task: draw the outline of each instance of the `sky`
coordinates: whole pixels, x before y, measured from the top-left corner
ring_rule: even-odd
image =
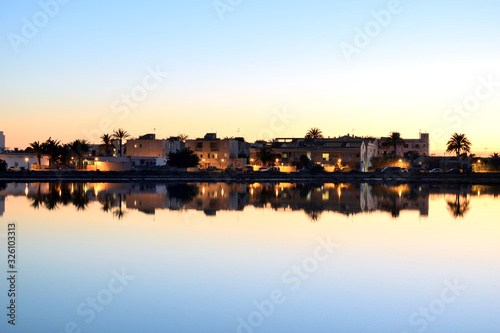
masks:
[[[192,139],[216,131],[219,136],[243,136],[249,141],[282,137],[302,137],[310,127],[319,127],[327,138],[349,134],[361,136],[386,136],[392,131],[401,132],[403,138],[417,138],[420,131],[431,133],[431,152],[443,155],[447,141],[453,132],[466,133],[473,145],[473,152],[479,154],[500,152],[500,134],[497,129],[500,118],[500,45],[498,41],[500,3],[491,0],[465,1],[366,0],[354,2],[323,0],[271,2],[262,0],[121,1],[32,0],[20,2],[2,2],[0,9],[0,130],[5,134],[7,147],[25,148],[30,142],[56,138],[65,142],[81,138],[97,143],[100,135],[124,127],[133,137],[154,132],[160,139],[186,132]]]

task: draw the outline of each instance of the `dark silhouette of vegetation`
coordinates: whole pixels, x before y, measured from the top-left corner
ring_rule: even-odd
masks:
[[[301,167],[307,168],[311,166],[312,164],[311,160],[304,154],[301,154],[299,158],[300,164],[303,166]]]
[[[305,136],[306,139],[321,139],[324,137],[321,130],[318,128],[314,127],[310,129],[309,129]]]
[[[394,156],[397,156],[397,150],[398,146],[402,146],[406,143],[405,142],[402,138],[399,132],[391,132],[388,138],[384,143],[385,146],[391,146],[394,148],[393,153]]]
[[[449,153],[455,153],[460,164],[460,168],[464,168],[462,166],[462,160],[463,154],[467,155],[467,153],[470,153],[472,144],[471,143],[468,139],[465,134],[454,133],[451,137],[449,141],[447,143],[447,147],[446,152]]]
[[[170,153],[168,157],[168,164],[171,166],[183,168],[195,167],[199,165],[200,160],[199,156],[194,153],[193,151],[188,148],[178,151],[174,153]]]
[[[261,147],[257,148],[256,155],[256,160],[257,160],[261,161],[264,166],[269,165],[273,165],[277,155],[276,155],[272,149],[272,148],[264,146],[265,147]]]
[[[0,159],[0,172],[3,172],[7,170],[7,163],[5,161]]]
[[[81,169],[82,167],[83,169],[83,157],[90,151],[90,147],[89,142],[83,139],[84,140],[76,140],[70,143],[70,147],[72,154],[76,156],[77,158],[77,167]]]
[[[114,146],[112,140],[112,135],[108,134],[104,134],[100,137],[102,141],[102,143],[99,147],[99,154],[103,154],[108,157],[111,156],[113,156],[113,152]]]
[[[123,147],[122,143],[123,139],[125,139],[130,138],[130,134],[128,132],[121,128],[118,128],[120,129],[114,131],[112,137],[119,140],[119,150],[120,156],[123,156]]]
[[[41,161],[41,157],[45,152],[43,144],[42,145],[39,141],[35,141],[29,144],[31,145],[25,150],[28,152],[35,154],[35,155],[37,159],[37,164],[40,169]]]

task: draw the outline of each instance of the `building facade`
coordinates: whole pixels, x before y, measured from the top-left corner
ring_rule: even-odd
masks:
[[[417,139],[409,139],[403,138],[404,142],[404,145],[399,145],[396,150],[398,156],[404,156],[404,154],[409,152],[414,151],[418,152],[420,156],[430,156],[430,140],[429,133],[420,133],[419,138]],[[384,156],[388,155],[393,154],[394,150],[394,146],[388,144],[388,137],[383,137],[378,140],[378,155]]]
[[[156,139],[155,134],[147,134],[138,138],[139,139],[128,140],[126,144],[127,155],[131,158],[133,166],[163,166],[167,164],[168,156],[171,153],[185,149],[185,144],[181,141],[179,137],[172,137],[162,140]]]
[[[259,165],[258,157],[258,150],[264,146],[271,148],[274,153],[278,155],[275,165],[280,166],[292,165],[300,163],[300,157],[304,155],[315,164],[319,164],[329,171],[347,166],[362,171],[367,171],[371,166],[371,158],[377,155],[378,144],[376,139],[369,139],[347,135],[336,138],[308,139],[304,138],[278,138],[271,142],[256,142],[252,147],[250,157],[251,163]]]
[[[229,167],[242,168],[247,164],[250,151],[250,145],[245,142],[243,138],[238,138],[218,139],[216,133],[207,133],[204,137],[192,140],[186,140],[185,146],[196,153],[200,159],[201,168],[216,167],[223,169]]]

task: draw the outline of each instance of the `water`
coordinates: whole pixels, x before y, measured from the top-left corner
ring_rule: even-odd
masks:
[[[1,309],[1,332],[307,332],[498,332],[500,328],[500,260],[499,187],[485,186],[368,185],[340,184],[297,185],[291,184],[57,184],[0,184]],[[16,325],[8,324],[9,289],[7,259],[7,225],[14,223],[16,231],[15,287]]]

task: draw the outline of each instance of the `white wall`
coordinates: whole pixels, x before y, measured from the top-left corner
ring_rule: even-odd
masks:
[[[0,131],[0,151],[4,150],[6,148],[5,143],[5,136],[3,132],[4,131]]]

